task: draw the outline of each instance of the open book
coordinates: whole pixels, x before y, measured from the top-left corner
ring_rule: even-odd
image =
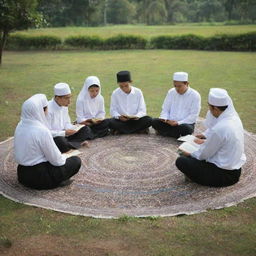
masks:
[[[81,124],[77,124],[73,126],[73,130],[78,131],[83,127],[86,125]]]
[[[74,156],[76,156],[82,153],[81,151],[77,150],[71,150],[65,153],[62,154],[66,156],[66,158],[68,158]]]
[[[200,148],[200,145],[194,142],[194,139],[196,139],[196,137],[192,135],[185,135],[187,136],[183,136],[177,139],[180,141],[184,141],[183,142],[178,148],[178,150],[180,150],[184,151],[188,153],[192,153],[196,151]]]
[[[92,118],[91,121],[93,124],[100,122],[98,121],[102,121],[105,119],[103,118]]]

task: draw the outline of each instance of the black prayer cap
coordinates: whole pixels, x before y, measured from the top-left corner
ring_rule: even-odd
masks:
[[[131,82],[131,76],[129,71],[121,71],[117,73],[117,82]]]

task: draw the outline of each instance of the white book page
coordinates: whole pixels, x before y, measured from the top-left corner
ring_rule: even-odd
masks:
[[[189,142],[195,142],[193,141],[197,138],[193,135],[185,135],[187,136],[182,136],[177,139],[178,141]]]
[[[177,148],[188,153],[192,153],[198,150],[200,146],[200,145],[193,142],[194,143],[188,142],[184,142]]]
[[[71,156],[76,156],[82,153],[81,151],[77,150],[71,150],[65,153],[62,154],[65,156],[67,157],[65,158],[73,157]]]
[[[77,131],[79,131],[81,128],[85,126],[86,125],[81,124],[77,124],[73,126],[73,129]]]

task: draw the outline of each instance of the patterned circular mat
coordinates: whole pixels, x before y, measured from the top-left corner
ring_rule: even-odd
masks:
[[[177,156],[177,148],[179,144],[175,139],[158,136],[152,132],[148,135],[132,135],[110,136],[92,141],[90,148],[82,148],[82,166],[79,173],[73,177],[73,184],[52,190],[38,191],[26,188],[17,182],[16,165],[13,159],[13,138],[0,143],[0,193],[13,200],[22,203],[73,214],[106,218],[119,217],[124,215],[135,216],[172,216],[182,214],[190,214],[233,205],[246,199],[256,196],[256,163],[254,155],[256,151],[256,136],[245,131],[245,143],[247,162],[244,166],[240,181],[236,185],[225,188],[214,188],[201,186],[190,182],[186,182],[182,173],[177,170],[175,163]],[[196,128],[197,132],[202,131],[202,124],[200,120]]]

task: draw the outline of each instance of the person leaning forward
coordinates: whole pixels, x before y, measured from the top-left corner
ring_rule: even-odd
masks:
[[[117,73],[117,82],[120,87],[113,91],[111,98],[110,114],[113,117],[110,121],[109,126],[113,134],[121,134],[144,133],[148,133],[148,128],[151,126],[152,118],[146,115],[146,107],[142,91],[131,84],[132,83],[131,76],[129,71],[121,71]]]
[[[15,130],[14,139],[14,152],[15,160],[18,164],[17,171],[18,181],[25,186],[35,189],[51,189],[63,185],[63,182],[67,183],[71,177],[79,171],[81,163],[80,157],[74,156],[68,158],[61,154],[54,141],[50,132],[46,118],[47,108],[48,102],[44,94],[36,94],[24,102],[22,106],[21,119]]]
[[[176,72],[173,76],[173,80],[174,88],[169,90],[162,106],[162,111],[159,118],[154,118],[152,122],[152,126],[156,131],[159,134],[163,136],[168,136],[176,138],[189,134],[193,134],[195,124],[200,112],[201,104],[201,98],[199,93],[195,90],[189,87],[188,76],[187,72]]]
[[[207,135],[202,134],[197,136],[196,143],[201,144],[198,150],[190,154],[183,151],[181,156],[176,160],[176,167],[187,177],[193,181],[202,185],[218,187],[229,186],[238,182],[241,174],[241,168],[247,159],[244,153],[244,132],[242,123],[226,90],[218,88],[211,88],[209,94],[208,99],[209,109],[212,116],[217,119],[208,127]]]
[[[52,135],[57,146],[62,153],[69,151],[71,149],[76,149],[80,147],[85,144],[87,140],[93,139],[93,135],[89,127],[85,126],[77,131],[76,126],[71,123],[70,117],[68,111],[68,106],[71,101],[71,91],[69,85],[65,83],[59,83],[54,86],[54,95],[55,95],[53,99],[49,101],[47,118],[50,128]]]

